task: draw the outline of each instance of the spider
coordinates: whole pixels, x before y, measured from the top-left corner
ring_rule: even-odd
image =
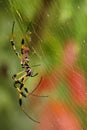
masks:
[[[17,51],[15,45],[13,31],[14,33],[14,28],[15,22],[14,20],[12,28],[12,32],[10,42],[15,53],[20,60],[21,66],[24,70],[18,73],[13,75],[12,78],[14,81],[14,86],[18,92],[19,94],[19,103],[21,110],[25,113],[28,118],[35,122],[40,123],[40,122],[34,119],[30,116],[25,111],[22,105],[22,97],[26,98],[28,94],[29,95],[30,95],[38,97],[46,97],[48,96],[43,96],[35,95],[34,93],[39,86],[42,80],[42,76],[39,82],[30,94],[27,88],[24,83],[25,83],[26,79],[29,77],[34,77],[38,75],[38,73],[33,74],[33,72],[31,68],[34,67],[38,66],[40,65],[36,65],[30,66],[29,63],[29,57],[28,59],[29,52],[29,48],[25,46],[25,36],[28,30],[28,27],[21,41],[21,56],[18,51],[17,53]],[[22,75],[19,79],[18,76],[19,76]],[[17,86],[19,83],[19,87]],[[24,89],[25,93],[23,91]]]

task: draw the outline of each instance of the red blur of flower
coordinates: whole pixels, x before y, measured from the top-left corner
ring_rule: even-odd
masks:
[[[87,93],[86,86],[86,80],[84,74],[80,68],[76,66],[76,62],[78,58],[79,50],[79,48],[76,42],[72,40],[70,40],[66,42],[67,44],[64,51],[63,62],[64,60],[63,65],[63,69],[65,73],[65,76],[67,84],[68,84],[71,96],[75,102],[79,105],[83,105],[85,106],[87,96],[86,98],[86,91]]]
[[[82,130],[83,128],[82,129],[81,119],[79,120],[78,116],[73,112],[76,112],[75,107],[73,107],[73,105],[80,106],[83,110],[86,106],[86,92],[87,94],[86,85],[86,79],[84,73],[76,63],[78,58],[79,52],[78,44],[74,43],[76,42],[72,40],[70,40],[66,42],[62,57],[62,62],[61,67],[54,68],[50,73],[51,74],[45,74],[45,73],[42,75],[43,79],[36,92],[37,93],[41,96],[44,91],[49,94],[51,90],[52,91],[56,91],[58,87],[61,87],[60,82],[65,81],[63,82],[67,84],[68,85],[63,87],[68,87],[70,97],[70,101],[72,101],[72,102],[70,105],[70,107],[68,102],[68,105],[61,100],[61,104],[59,101],[61,99],[57,97],[56,102],[52,99],[50,100],[52,101],[48,101],[47,105],[44,106],[44,110],[40,115],[40,123],[38,126],[37,130]],[[34,102],[34,106],[36,102],[36,100],[35,99]],[[73,109],[71,109],[71,104],[74,104],[72,105]]]
[[[86,94],[87,93],[86,86],[86,80],[84,75],[82,71],[79,67],[76,66],[76,62],[78,58],[79,50],[78,44],[73,41],[74,40],[70,40],[66,42],[63,55],[62,58],[62,64],[60,68],[54,68],[52,71],[49,75],[45,74],[43,75],[43,79],[39,87],[38,88],[37,92],[41,94],[41,92],[51,90],[53,90],[55,86],[60,87],[58,86],[59,80],[60,82],[62,78],[67,82],[69,90],[70,90],[71,97],[72,97],[74,101],[80,105],[85,105],[86,97],[87,99]]]
[[[87,99],[86,94],[87,90],[86,89],[86,82],[83,72],[81,72],[81,70],[74,68],[76,69],[70,70],[68,71],[70,72],[68,72],[66,77],[67,81],[71,94],[71,95],[74,100],[78,105],[82,105],[85,106],[86,104],[85,105],[86,101],[86,97]]]
[[[41,116],[40,124],[37,129],[38,130],[82,130],[82,127],[79,121],[79,120],[71,110],[64,104],[62,104],[54,101],[50,103],[44,108],[44,111]]]
[[[58,69],[53,69],[55,70],[48,74],[43,73],[45,74],[42,74],[42,78],[43,76],[42,81],[39,86],[37,91],[39,92],[37,93],[41,93],[43,91],[49,91],[53,90],[53,89],[57,84],[60,78],[59,71]]]
[[[72,68],[76,61],[78,57],[79,49],[78,45],[77,44],[74,40],[69,40],[65,42],[65,46],[63,55],[62,64],[65,69],[68,69]]]

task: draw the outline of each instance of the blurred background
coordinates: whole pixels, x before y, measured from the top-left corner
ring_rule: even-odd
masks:
[[[86,82],[87,74],[87,13],[87,0],[41,0],[35,1],[37,0],[0,0],[0,129],[3,130],[65,130],[86,130],[87,128],[87,80]],[[28,26],[32,35],[26,34],[26,46],[30,47],[29,57],[31,66],[39,64],[41,65],[37,67],[31,67],[34,73],[38,72],[40,74],[33,78],[28,79],[25,84],[29,91],[29,92],[33,90],[40,80],[42,76],[42,81],[35,93],[35,94],[48,96],[48,98],[39,98],[28,95],[26,99],[23,99],[23,105],[25,109],[30,116],[36,120],[40,121],[40,125],[28,119],[25,114],[21,111],[19,106],[18,101],[19,96],[13,85],[12,75],[22,70],[20,65],[20,61],[14,53],[10,44],[10,40],[11,36],[13,21],[15,21],[14,34],[14,38],[16,47],[19,52],[21,47],[21,40]]]

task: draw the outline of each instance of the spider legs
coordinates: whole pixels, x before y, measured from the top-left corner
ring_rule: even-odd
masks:
[[[29,119],[31,119],[33,122],[40,123],[40,122],[34,119],[28,114],[27,114],[22,105],[22,96],[23,95],[19,94],[19,104],[21,109]]]
[[[30,95],[30,96],[36,96],[36,97],[48,97],[48,96],[37,95],[37,94],[34,94],[35,91],[36,91],[41,83],[42,80],[42,76],[38,84],[36,85],[36,87],[32,90],[32,92],[30,92],[28,90],[24,83],[27,78],[29,77],[26,74],[17,79],[16,77],[24,72],[24,71],[22,71],[12,76],[13,79],[15,82],[14,82],[14,86],[17,90],[19,92],[19,94],[21,94],[23,97],[25,97],[26,99],[27,95]],[[32,77],[36,76],[38,73],[37,73],[31,76]],[[21,90],[24,89],[25,93]],[[19,84],[19,87],[17,86]],[[26,93],[26,94],[25,94]]]
[[[15,53],[19,58],[21,58],[19,52],[17,52],[15,45],[13,31],[14,33],[14,28],[15,22],[13,22],[12,31],[10,42]]]
[[[38,75],[38,73],[36,73],[33,75],[32,73],[31,77],[34,77]]]
[[[20,77],[21,81],[18,79],[16,79],[16,76],[22,73],[23,72],[18,72],[20,73],[16,74],[11,78],[13,78],[15,82],[14,81],[14,86],[17,90],[19,93],[19,105],[21,109],[25,114],[28,118],[37,123],[39,123],[39,122],[30,117],[25,111],[22,105],[22,97],[25,97],[26,99],[26,95],[22,92],[22,88],[24,87],[24,83],[23,82],[25,81],[25,77],[27,76],[22,76],[21,79]],[[25,91],[28,93],[27,87],[26,89],[25,87]],[[18,87],[17,86],[18,83],[20,86],[20,88]]]
[[[17,80],[16,77],[21,74],[25,72],[26,71],[22,71],[18,73],[13,75],[12,78],[13,80]]]
[[[22,88],[24,84],[23,83],[24,79],[25,81],[26,76],[24,75],[20,77],[22,78],[17,79],[16,77],[24,72],[25,71],[22,71],[18,73],[13,75],[12,77],[15,82],[14,81],[14,86],[20,94],[22,94],[23,97],[27,97],[26,96],[22,91]],[[19,84],[20,87],[16,86]]]
[[[28,77],[26,74],[22,76],[19,78],[16,77],[24,72],[25,71],[22,71],[18,73],[14,75],[12,76],[14,77],[12,77],[15,82],[14,81],[14,86],[17,90],[19,94],[19,104],[20,108],[25,114],[28,118],[37,123],[41,123],[40,122],[34,119],[30,116],[29,116],[25,110],[24,111],[22,100],[23,96],[25,99],[29,94],[29,96],[42,97],[48,97],[46,96],[40,96],[33,93],[36,91],[40,84],[42,80],[42,76],[39,82],[36,86],[32,91],[33,92],[29,92],[27,88],[24,83],[25,81]],[[21,90],[24,89],[25,93]],[[35,76],[37,75],[37,73],[34,75],[32,76]],[[18,86],[19,83],[19,88]]]
[[[34,119],[28,114],[27,113],[23,107],[22,103],[23,105],[22,101],[22,97],[23,97],[27,98],[22,94],[24,93],[20,93],[19,96],[19,103],[20,109],[24,112],[26,116],[34,122],[39,123],[40,123],[40,122]],[[26,87],[25,86],[24,84],[20,89],[23,87],[25,88],[23,89],[27,92],[25,93],[28,93],[28,91]]]
[[[19,83],[20,84],[20,88],[16,87],[17,91],[18,89],[19,95],[19,102],[20,108],[25,114],[28,118],[37,123],[41,123],[40,122],[34,119],[28,114],[27,113],[24,109],[22,103],[23,105],[22,101],[22,97],[25,97],[26,99],[26,95],[21,91],[23,87],[25,91],[27,94],[29,93],[28,90],[24,84],[24,82],[27,78],[27,76],[25,75],[20,78],[21,80],[22,81],[18,80],[14,81],[18,84]],[[20,74],[20,73],[19,72],[19,74]]]
[[[14,81],[14,86],[20,94],[21,92],[22,94],[22,96],[26,97],[24,93],[23,95],[22,88],[24,88],[25,92],[28,93],[28,89],[27,89],[24,84],[25,80],[29,77],[25,74],[19,78],[17,80],[17,76],[25,72],[26,71],[22,71],[18,73],[13,75],[12,78],[15,82]],[[36,74],[31,77],[33,77],[37,75],[37,72]],[[18,83],[20,86],[21,87],[17,87]]]
[[[19,52],[17,52],[15,45],[15,41],[14,43],[13,39],[11,39],[10,42],[14,51],[16,55],[20,58],[20,56]]]

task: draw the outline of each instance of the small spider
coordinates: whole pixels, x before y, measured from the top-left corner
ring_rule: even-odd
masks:
[[[40,65],[34,65],[30,67],[29,63],[29,59],[28,57],[30,49],[29,48],[25,46],[25,35],[28,30],[27,28],[27,30],[24,35],[24,36],[21,41],[21,56],[18,51],[17,53],[17,51],[15,45],[13,33],[14,29],[15,22],[13,22],[12,31],[11,39],[10,42],[15,53],[17,55],[21,62],[21,66],[24,70],[18,73],[13,75],[12,78],[14,81],[14,86],[17,90],[19,93],[19,104],[21,109],[28,117],[29,118],[33,121],[39,123],[40,123],[40,122],[34,119],[27,114],[22,106],[22,97],[26,98],[28,94],[29,95],[30,95],[38,97],[46,97],[48,96],[43,96],[35,95],[34,93],[40,84],[42,80],[42,76],[39,82],[31,93],[30,94],[27,88],[24,83],[28,77],[34,77],[38,75],[38,73],[33,74],[31,67],[35,67]],[[16,78],[21,75],[22,74],[24,75],[19,78]],[[25,94],[23,91],[24,88]],[[17,86],[19,83],[19,87]]]

